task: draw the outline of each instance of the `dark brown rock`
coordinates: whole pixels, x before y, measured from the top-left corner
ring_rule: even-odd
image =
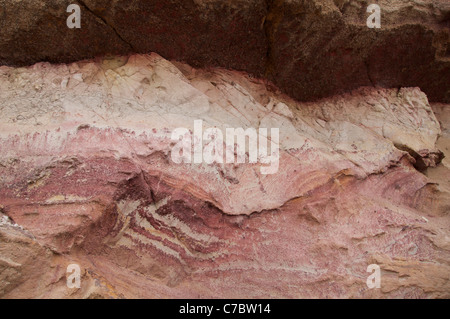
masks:
[[[217,0],[109,1],[105,0],[61,1],[37,1],[27,2],[0,0],[0,63],[8,65],[28,65],[39,61],[68,62],[109,54],[147,53],[155,52],[168,59],[180,60],[197,67],[217,66],[246,71],[258,77],[264,76],[297,100],[313,100],[364,86],[400,87],[419,86],[428,96],[431,101],[449,102],[450,54],[449,43],[450,5],[444,1],[431,0],[415,2],[401,0],[377,1],[382,10],[381,29],[369,29],[366,25],[368,1],[342,0],[287,1],[281,0],[243,0],[228,2]],[[82,29],[68,29],[66,8],[71,3],[78,3],[82,10]]]

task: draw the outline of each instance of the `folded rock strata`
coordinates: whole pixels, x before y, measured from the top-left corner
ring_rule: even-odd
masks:
[[[429,104],[426,94],[416,87],[393,89],[365,87],[314,102],[299,102],[247,73],[217,68],[199,69],[152,54],[114,57],[59,65],[43,63],[24,68],[0,67],[0,210],[0,296],[4,298],[29,297],[100,298],[187,298],[212,297],[235,298],[362,297],[445,298],[450,297],[449,165],[443,154],[448,152],[448,104]],[[279,168],[276,174],[261,174],[262,163],[224,164],[175,164],[171,158],[173,147],[172,130],[182,127],[193,130],[194,120],[202,120],[204,128],[279,128]],[[83,271],[81,289],[66,288],[66,267],[72,263],[79,264]],[[369,264],[378,264],[382,270],[382,289],[368,289],[366,282]]]

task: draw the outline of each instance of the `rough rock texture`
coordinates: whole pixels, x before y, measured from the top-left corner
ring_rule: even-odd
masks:
[[[0,248],[0,296],[4,298],[29,297],[105,298],[159,297],[255,297],[450,298],[450,236],[449,232],[450,180],[449,162],[442,156],[448,152],[449,105],[433,104],[438,120],[424,93],[418,88],[387,89],[366,87],[315,102],[298,102],[245,73],[220,69],[201,70],[151,54],[102,59],[65,65],[42,63],[26,68],[0,67]],[[260,168],[265,164],[175,164],[171,159],[171,131],[180,127],[193,128],[194,120],[202,119],[204,128],[280,128],[280,157],[278,174],[262,175]],[[77,262],[83,270],[81,290],[66,288],[66,266]],[[379,264],[382,270],[382,289],[368,289],[366,282],[369,264]]]
[[[248,72],[258,77],[264,77],[298,100],[307,101],[342,93],[363,86],[380,86],[388,88],[419,86],[431,101],[450,102],[450,2],[441,0],[238,0],[229,1],[215,0],[78,0],[50,0],[20,1],[0,0],[0,63],[6,65],[29,65],[39,61],[58,62],[69,62],[111,54],[144,53],[156,52],[167,59],[182,61],[196,67],[218,66]],[[80,4],[82,11],[82,29],[67,29],[67,6],[72,3]],[[372,3],[380,4],[382,12],[380,29],[370,29],[366,26],[367,8]]]

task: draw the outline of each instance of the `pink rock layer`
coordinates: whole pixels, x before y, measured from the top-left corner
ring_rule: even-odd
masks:
[[[58,66],[39,64],[26,69],[0,68],[0,104],[2,115],[0,132],[0,297],[5,298],[399,298],[450,298],[449,169],[444,155],[448,150],[448,105],[430,106],[425,95],[417,87],[394,90],[366,88],[313,103],[300,103],[266,87],[263,82],[241,73],[218,69],[197,70],[180,63],[171,63],[154,54]],[[178,127],[192,128],[194,119],[202,119],[207,127],[278,127],[280,131],[280,170],[274,175],[261,175],[260,164],[176,164],[171,161],[171,131]],[[74,263],[80,265],[82,273],[80,290],[66,287],[67,266]],[[369,289],[367,266],[377,264],[381,269],[381,289]]]

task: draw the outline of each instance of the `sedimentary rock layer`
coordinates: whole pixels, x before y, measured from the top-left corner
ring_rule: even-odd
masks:
[[[418,86],[426,93],[431,101],[450,102],[449,84],[450,72],[450,5],[448,1],[434,0],[411,1],[407,0],[288,0],[236,0],[232,1],[212,0],[161,0],[155,1],[141,0],[121,1],[97,0],[54,0],[18,1],[0,0],[0,63],[6,65],[28,65],[38,62],[69,62],[111,54],[146,53],[155,52],[167,59],[183,61],[195,67],[221,67],[248,72],[258,77],[264,77],[274,83],[290,96],[303,101],[310,101],[344,92],[363,86],[379,86],[390,88]],[[68,4],[77,3],[81,8],[81,29],[69,29],[66,24]],[[365,23],[369,15],[366,8],[375,1],[381,8],[381,29],[369,29]]]
[[[443,153],[447,152],[448,104],[432,105],[441,122],[437,119],[424,93],[418,88],[387,89],[368,87],[314,102],[298,102],[245,73],[220,69],[201,70],[151,54],[86,61],[67,65],[38,64],[27,68],[0,67],[0,210],[0,296],[5,298],[24,297],[236,297],[369,297],[448,298],[450,293],[449,189],[450,173]],[[264,163],[194,164],[177,164],[172,161],[173,143],[171,132],[177,128],[193,129],[195,120],[202,120],[204,128],[279,128],[279,166],[276,174],[261,174]],[[83,269],[81,289],[69,289],[65,283],[66,267],[73,262]],[[382,289],[368,289],[366,282],[369,264],[378,264],[382,270]]]

